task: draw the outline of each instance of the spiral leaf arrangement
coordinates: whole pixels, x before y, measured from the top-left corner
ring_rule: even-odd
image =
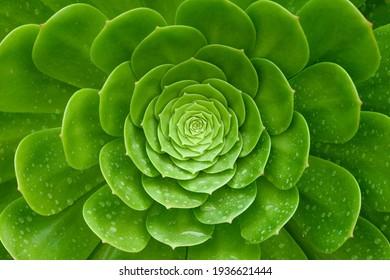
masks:
[[[295,1],[184,0],[166,1],[82,1],[36,1],[24,5],[9,1],[1,2],[6,18],[1,24],[7,34],[0,45],[0,222],[1,258],[30,259],[335,259],[390,259],[390,216],[390,156],[389,47],[388,0],[375,7],[370,1],[325,0]],[[15,10],[23,11],[19,17],[12,15]],[[365,17],[367,13],[375,28]]]

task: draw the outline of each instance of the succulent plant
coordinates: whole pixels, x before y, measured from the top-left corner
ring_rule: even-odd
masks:
[[[36,0],[27,2],[5,1],[0,2],[2,39],[0,46],[0,239],[0,258],[34,259],[390,259],[390,102],[389,1],[311,0],[307,1],[225,0],[185,0],[69,1]]]

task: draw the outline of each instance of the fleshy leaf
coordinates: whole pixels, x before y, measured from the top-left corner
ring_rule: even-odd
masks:
[[[258,244],[247,244],[246,240],[241,237],[239,226],[236,222],[232,224],[226,224],[216,225],[213,234],[213,238],[200,245],[189,247],[188,252],[188,259],[191,260],[258,260],[260,257],[260,249]]]
[[[257,72],[259,83],[259,89],[254,99],[259,109],[263,124],[271,136],[272,135],[276,135],[285,131],[289,126],[292,120],[294,107],[293,96],[293,90],[279,68],[272,62],[265,59],[257,59],[259,58],[251,60]]]
[[[32,60],[31,54],[34,43],[39,32],[39,26],[30,24],[18,28],[12,31],[0,44],[0,76],[2,77],[0,81],[0,110],[4,112],[23,112],[46,113],[59,113],[63,111],[68,100],[76,88],[51,78],[43,74],[37,69]]]
[[[135,85],[134,92],[131,99],[130,108],[130,115],[134,124],[140,128],[144,115],[144,113],[148,106],[151,101],[156,97],[161,94],[162,90],[161,85],[161,80],[169,69],[173,66],[169,64],[163,64],[153,69],[140,79]]]
[[[178,180],[179,183],[183,188],[196,193],[204,193],[211,194],[216,190],[220,188],[229,182],[234,175],[236,171],[236,164],[231,169],[227,169],[219,172],[211,174],[203,172],[199,172],[197,176],[193,179],[187,180]]]
[[[113,136],[123,136],[124,123],[129,111],[130,103],[136,79],[131,69],[130,62],[125,62],[118,66],[110,75],[99,93],[100,97],[99,114],[101,125],[105,132]]]
[[[122,139],[117,139],[110,142],[103,147],[100,153],[100,167],[106,181],[113,193],[119,197],[122,201],[130,207],[136,210],[141,211],[148,209],[152,205],[153,201],[145,191],[142,185],[142,181],[141,180],[142,174],[132,161],[126,154],[126,150]]]
[[[137,8],[139,9],[130,10],[122,14],[110,21],[108,21],[91,46],[91,59],[97,66],[107,73],[110,73],[117,65],[130,60],[133,52],[140,42],[158,26],[162,27],[166,25],[166,23],[162,16],[155,11],[144,8]]]
[[[360,125],[357,134],[349,141],[343,144],[328,144],[316,143],[311,146],[311,154],[319,156],[325,159],[328,159],[344,167],[351,172],[358,181],[362,194],[362,202],[368,205],[373,209],[384,212],[390,212],[390,174],[389,170],[390,160],[390,125],[390,118],[380,113],[368,112],[361,112],[361,116]]]
[[[34,211],[42,215],[53,215],[72,205],[79,198],[103,181],[99,166],[93,166],[82,171],[74,169],[68,165],[62,148],[62,144],[59,136],[60,132],[60,128],[55,128],[41,131],[31,134],[22,140],[18,147],[15,157],[15,166],[19,189],[30,206]]]
[[[167,208],[192,208],[197,207],[205,202],[208,196],[207,194],[195,193],[182,188],[176,180],[168,178],[156,177],[150,178],[152,177],[142,176],[142,183],[145,190],[154,200],[163,205]]]
[[[222,70],[226,75],[228,83],[248,94],[249,96],[253,97],[257,93],[258,81],[256,71],[248,58],[242,50],[238,50],[234,48],[222,45],[215,45],[208,45],[200,49],[195,56],[198,59],[209,62]]]
[[[292,121],[289,127],[286,131],[279,135],[271,136],[271,150],[264,174],[269,181],[279,188],[284,189],[288,189],[295,186],[308,164],[309,146],[310,146],[309,131],[305,119],[299,113],[295,112],[294,113]]]
[[[187,180],[192,179],[196,177],[197,173],[193,174],[190,172],[183,169],[182,169],[175,164],[174,163],[168,154],[160,154],[155,151],[151,148],[149,144],[146,144],[146,151],[148,156],[150,160],[154,166],[159,172],[163,177],[167,177],[172,178],[179,180]]]
[[[254,148],[259,140],[264,129],[261,118],[259,110],[256,104],[253,99],[246,94],[242,95],[244,102],[245,106],[246,114],[245,120],[239,130],[243,140],[243,145],[241,150],[240,157],[244,157],[251,153]]]
[[[104,144],[112,140],[112,136],[105,133],[101,126],[99,116],[99,96],[97,90],[89,89],[82,89],[75,93],[69,101],[65,110],[61,133],[61,137],[66,158],[69,164],[74,168],[83,170],[99,163],[99,153]]]
[[[376,74],[369,79],[361,83],[357,84],[358,92],[363,102],[363,110],[379,112],[390,116],[390,81],[389,77],[390,61],[390,48],[389,44],[390,40],[390,24],[385,25],[387,26],[383,26],[374,30],[374,34],[376,38],[378,46],[380,50],[381,57],[380,66]],[[390,3],[386,5],[388,6],[390,10]]]
[[[281,6],[271,1],[258,1],[248,7],[246,11],[252,20],[256,30],[256,41],[255,46],[250,55],[253,58],[265,58],[275,63],[285,75],[288,78],[299,72],[307,64],[309,57],[309,47],[304,33],[297,17]]]
[[[5,182],[15,177],[15,173],[13,164],[9,164],[13,162],[16,149],[20,141],[26,136],[35,131],[61,126],[62,119],[60,115],[54,114],[45,114],[23,113],[8,113],[0,112],[0,183]]]
[[[254,182],[244,188],[240,189],[233,189],[227,186],[225,186],[217,190],[198,208],[194,209],[194,213],[197,219],[201,222],[205,224],[211,224],[230,223],[250,206],[254,200],[256,196],[257,187],[255,182]]]
[[[299,246],[286,230],[283,227],[278,234],[271,237],[264,241],[260,244],[261,254],[261,259],[266,260],[307,260],[307,257]]]
[[[389,225],[390,217],[390,212],[383,212],[377,211],[373,209],[368,205],[362,204],[362,208],[360,214],[360,216],[366,219],[372,223],[385,235],[388,240],[390,240],[390,223]]]
[[[346,0],[325,1],[319,0],[311,0],[303,6],[303,7],[297,14],[309,44],[310,48],[310,54],[309,65],[319,62],[326,61],[337,63],[346,70],[355,82],[366,80],[375,73],[379,65],[380,57],[379,52],[372,29],[372,24],[368,22],[355,6]]]
[[[43,260],[73,260],[85,259],[89,256],[99,242],[99,238],[94,235],[85,222],[82,213],[82,208],[86,198],[81,199],[71,207],[58,214],[47,217],[38,215],[35,211],[31,210],[23,198],[20,198],[9,205],[0,215],[0,238],[8,252],[16,259]]]
[[[14,179],[1,184],[0,185],[0,199],[1,197],[0,204],[0,213],[12,202],[17,199],[21,196],[20,193],[17,188],[17,183],[15,179]]]
[[[104,73],[93,64],[90,58],[90,48],[93,41],[105,24],[106,18],[100,11],[93,7],[85,4],[75,4],[66,7],[51,17],[47,22],[42,25],[34,46],[32,54],[33,60],[39,70],[49,76],[69,84],[82,88],[100,88],[106,78]]]
[[[272,236],[278,234],[280,230],[288,221],[291,218],[298,206],[299,196],[298,192],[296,188],[292,188],[288,190],[282,190],[276,187],[271,183],[267,181],[263,176],[256,181],[257,185],[257,194],[251,206],[239,218],[241,229],[241,235],[251,243],[260,243]]]
[[[359,186],[354,177],[345,169],[331,162],[316,157],[310,156],[309,161],[310,166],[305,172],[297,184],[300,196],[300,201],[298,209],[288,224],[290,231],[295,236],[299,236],[299,240],[305,243],[319,251],[325,253],[331,253],[338,249],[346,240],[352,236],[353,229],[357,221],[361,206]]]
[[[390,260],[390,246],[389,242],[386,238],[373,224],[361,217],[359,217],[354,232],[354,236],[346,241],[344,245],[334,252],[330,254],[324,254],[314,251],[313,254],[317,259],[334,260]]]
[[[245,157],[242,157],[237,160],[237,170],[231,181],[228,182],[228,185],[233,188],[241,188],[245,187],[254,181],[259,177],[264,175],[264,170],[268,159],[270,154],[271,146],[271,142],[270,137],[266,131],[263,131],[259,140],[257,144],[250,154]]]
[[[104,13],[107,17],[112,18],[113,18],[129,10],[143,6],[142,0],[112,0],[108,2],[109,1],[103,0],[84,0],[81,2],[89,2],[94,6]],[[52,1],[54,0],[42,0],[43,2]],[[56,2],[59,0],[55,0]],[[79,0],[76,2],[81,1]],[[63,1],[65,0],[60,0]]]
[[[179,6],[176,16],[176,24],[182,24],[191,26],[199,30],[206,38],[209,44],[220,44],[230,46],[237,49],[244,49],[247,54],[252,48],[254,44],[255,34],[255,29],[250,19],[246,13],[237,6],[228,1],[210,0],[188,0]]]
[[[239,90],[227,82],[226,81],[215,78],[211,78],[204,81],[204,83],[210,84],[212,86],[222,93],[226,99],[228,103],[228,107],[232,109],[236,116],[238,121],[238,126],[242,125],[245,119],[246,114],[245,109],[245,104],[242,95],[242,91]]]
[[[304,70],[291,79],[290,83],[295,90],[294,103],[294,108],[302,114],[307,121],[310,131],[311,140],[315,141],[335,143],[342,143],[351,139],[355,134],[358,128],[360,116],[360,110],[361,102],[353,82],[345,70],[333,63],[323,62],[314,65]]]
[[[367,18],[367,20],[373,23],[373,27],[376,28],[390,23],[389,15],[390,11],[390,6],[388,0],[367,0],[364,5],[361,6],[360,9],[365,17]],[[356,0],[354,1],[358,1],[360,0]]]
[[[120,200],[117,196],[113,195],[109,187],[105,186],[88,198],[83,207],[83,215],[87,224],[103,241],[127,252],[138,252],[143,250],[151,238],[146,229],[145,223],[147,212],[143,211],[137,211],[129,207]]]
[[[215,78],[226,81],[226,77],[222,70],[216,66],[210,63],[200,60],[194,58],[190,58],[190,59],[183,62],[175,66],[166,74],[161,82],[162,86],[167,86],[182,80],[192,80],[201,83],[210,78]]]
[[[142,0],[143,4],[147,7],[152,9],[160,13],[170,25],[176,24],[175,23],[176,12],[178,7],[184,0],[172,0],[168,1],[164,0]]]
[[[184,246],[191,246],[203,243],[204,242],[211,238],[212,233],[214,229],[214,225],[206,225],[199,222],[194,215],[192,210],[188,209],[165,209],[162,205],[155,204],[147,216],[146,226],[148,231],[153,238],[174,248]]]
[[[126,120],[125,125],[124,136],[126,150],[127,154],[131,159],[137,168],[144,174],[148,176],[153,177],[159,175],[159,173],[152,163],[147,154],[145,145],[146,139],[143,130],[134,125],[129,115]]]
[[[174,250],[169,246],[158,241],[152,238],[148,243],[146,247],[141,251],[137,253],[131,253],[120,250],[106,243],[102,243],[98,245],[94,251],[89,257],[89,259],[96,260],[184,260],[186,255],[186,248],[178,248]]]
[[[174,26],[158,27],[141,42],[135,49],[131,59],[134,72],[138,78],[140,78],[156,66],[164,64],[177,64],[186,60],[194,56],[197,51],[206,44],[206,40],[202,34],[197,30],[189,26],[184,26],[172,25]]]

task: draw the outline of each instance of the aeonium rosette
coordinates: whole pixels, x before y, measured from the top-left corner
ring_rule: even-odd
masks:
[[[41,26],[31,24],[17,28],[3,40],[0,51],[16,50],[31,63],[16,69],[18,80],[29,69],[35,89],[22,89],[35,93],[23,100],[24,92],[1,107],[2,111],[32,114],[32,119],[51,128],[32,133],[21,141],[16,151],[15,164],[17,183],[23,197],[9,206],[0,220],[3,225],[14,224],[2,230],[1,239],[14,258],[98,258],[110,252],[112,258],[177,258],[204,259],[259,259],[261,251],[270,258],[275,246],[279,248],[280,258],[306,258],[298,243],[311,258],[344,257],[346,243],[358,221],[361,227],[371,227],[359,216],[362,196],[369,205],[378,203],[376,191],[361,193],[358,183],[350,172],[329,160],[333,155],[328,150],[344,149],[340,143],[358,143],[359,124],[386,117],[360,111],[361,103],[355,84],[368,79],[378,68],[379,52],[369,24],[353,5],[346,1],[340,0],[331,5],[322,0],[311,0],[298,12],[299,18],[273,1],[254,1],[249,5],[220,0],[176,0],[168,9],[147,4],[124,12],[110,20],[98,8],[85,4],[73,4],[58,11]],[[342,49],[335,53],[332,44],[319,44],[327,17],[321,17],[325,8],[332,18],[347,15],[355,21],[345,20],[332,42]],[[389,254],[388,242],[381,235],[378,254]],[[350,29],[361,32],[361,37],[344,39],[341,33]],[[384,200],[376,209],[385,212],[389,210]],[[15,81],[15,72],[7,72],[8,79]],[[287,255],[282,254],[284,244],[290,244]],[[49,243],[47,249],[35,244]],[[22,250],[15,245],[21,240]],[[360,62],[350,58],[361,57]],[[336,31],[329,27],[326,32]]]

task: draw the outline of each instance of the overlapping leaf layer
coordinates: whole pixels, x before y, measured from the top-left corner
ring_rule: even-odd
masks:
[[[377,9],[371,20],[382,26],[374,30],[363,14],[372,8],[369,1],[327,0],[292,1],[242,0],[110,1],[36,1],[25,6],[4,1],[0,5],[6,13],[0,23],[6,34],[0,45],[0,238],[0,258],[31,259],[308,259],[390,259],[389,228],[390,190],[389,45],[389,25]],[[381,10],[386,10],[390,4],[383,3]]]

